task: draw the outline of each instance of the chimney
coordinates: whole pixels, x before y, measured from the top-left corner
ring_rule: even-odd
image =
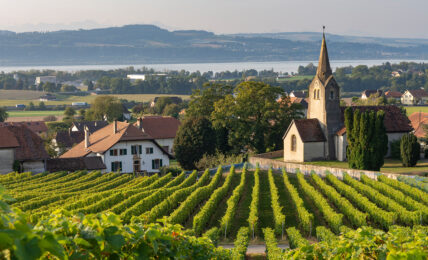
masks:
[[[113,130],[114,132],[112,133],[116,134],[117,132],[117,120],[114,120],[113,125]]]
[[[143,127],[142,118],[141,116],[139,119],[138,117],[137,124],[138,129],[142,130]]]
[[[84,129],[85,141],[85,148],[88,148],[90,146],[89,135],[89,130],[87,126],[86,125]]]

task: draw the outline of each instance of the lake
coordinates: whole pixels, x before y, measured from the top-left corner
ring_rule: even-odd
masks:
[[[194,63],[172,64],[139,64],[117,65],[64,65],[42,66],[0,66],[0,70],[6,73],[16,71],[29,70],[33,69],[38,70],[44,70],[46,69],[73,72],[83,70],[108,70],[128,67],[132,66],[137,69],[144,67],[155,69],[157,71],[180,70],[184,70],[192,72],[196,71],[205,72],[209,71],[218,72],[227,70],[232,71],[236,70],[240,71],[249,69],[264,70],[268,70],[272,69],[277,72],[282,72],[295,73],[300,65],[306,66],[307,64],[312,63],[317,64],[317,61],[272,61],[270,62],[236,62],[214,63]],[[364,65],[371,66],[380,65],[386,62],[395,63],[399,63],[403,61],[409,62],[428,63],[428,60],[331,60],[330,63],[334,71],[338,67]]]

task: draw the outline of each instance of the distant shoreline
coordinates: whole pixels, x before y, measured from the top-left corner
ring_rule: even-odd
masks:
[[[247,62],[224,62],[172,63],[157,63],[127,64],[95,64],[61,65],[36,65],[0,66],[0,71],[7,73],[15,71],[42,70],[51,70],[73,72],[87,70],[110,70],[131,67],[131,66],[136,69],[140,69],[143,67],[152,68],[159,71],[176,70],[181,70],[183,69],[191,72],[200,71],[201,73],[209,71],[218,72],[229,70],[230,71],[238,70],[239,71],[251,69],[262,70],[268,70],[272,69],[277,72],[287,73],[297,72],[297,70],[300,65],[305,66],[312,62],[312,63],[316,65],[317,61],[306,61],[271,61]],[[428,60],[402,59],[376,59],[374,60],[360,59],[354,60],[331,60],[331,65],[334,70],[338,67],[364,65],[370,66],[379,65],[388,62],[393,63],[407,62],[428,63]]]

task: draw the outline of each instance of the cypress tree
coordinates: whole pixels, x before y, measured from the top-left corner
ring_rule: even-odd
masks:
[[[352,158],[351,153],[354,142],[353,129],[353,111],[351,107],[347,107],[345,110],[345,117],[344,121],[346,129],[347,140],[348,144],[346,152],[346,156],[348,159],[348,163],[352,169],[350,158]]]
[[[363,112],[360,117],[360,121],[359,142],[359,148],[357,159],[357,168],[362,169],[366,169],[368,168],[369,160],[369,154],[367,153],[369,144],[368,135],[368,116],[367,112]]]
[[[402,137],[400,143],[400,149],[402,161],[403,166],[408,167],[412,167],[416,165],[418,160],[420,159],[420,145],[417,141],[417,139],[415,135],[411,134],[407,134],[403,136]]]
[[[367,151],[368,157],[368,168],[372,169],[376,167],[376,161],[375,157],[376,149],[376,127],[375,129],[376,121],[376,114],[373,110],[368,113],[368,134],[367,132],[368,147]]]

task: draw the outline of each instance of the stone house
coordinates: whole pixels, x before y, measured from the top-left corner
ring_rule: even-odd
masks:
[[[421,89],[416,89],[418,90],[406,90],[401,97],[401,103],[405,105],[422,105],[427,103],[428,99],[428,94],[425,90]]]

